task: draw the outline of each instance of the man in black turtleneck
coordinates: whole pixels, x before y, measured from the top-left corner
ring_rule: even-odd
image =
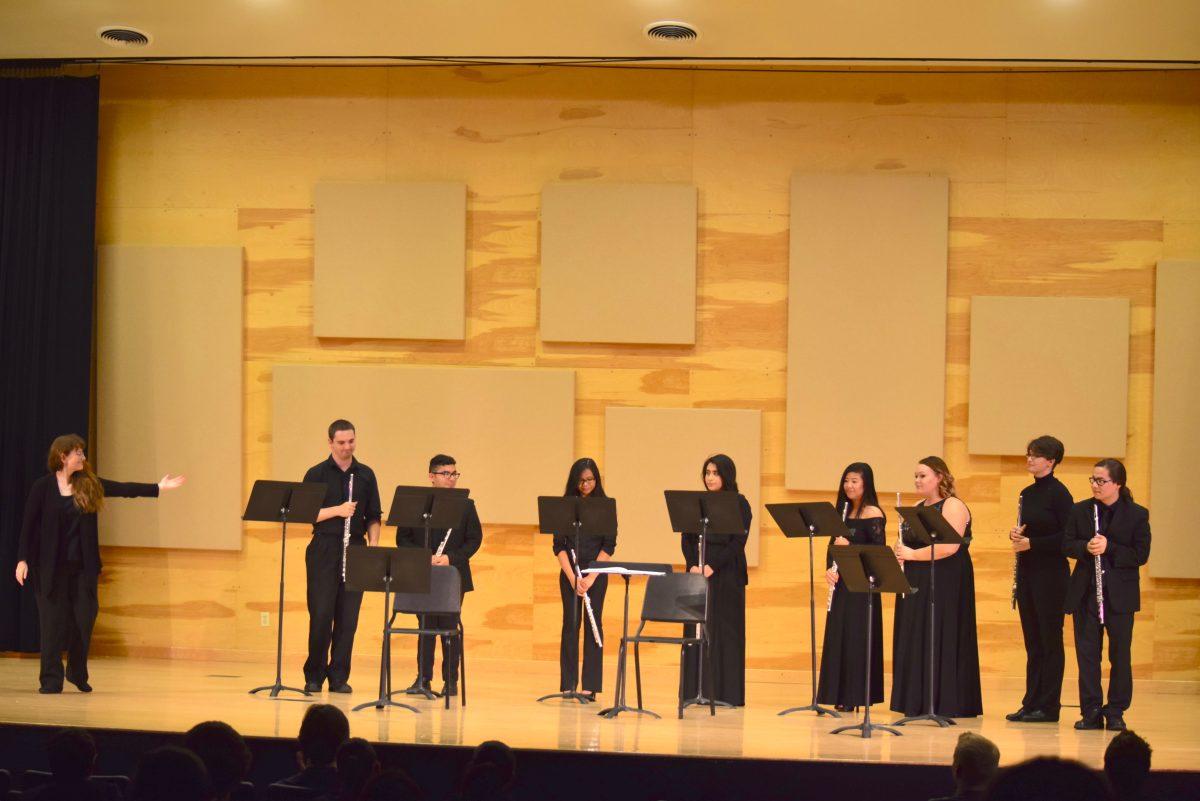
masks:
[[[1064,530],[1073,505],[1073,497],[1053,473],[1065,454],[1063,443],[1052,436],[1044,435],[1032,440],[1027,446],[1026,469],[1034,476],[1034,483],[1020,492],[1020,525],[1009,531],[1016,562],[1014,599],[1018,607],[1027,656],[1025,693],[1019,710],[1005,717],[1015,722],[1058,722],[1065,660],[1063,641],[1064,605],[1069,575],[1067,559],[1062,552]]]

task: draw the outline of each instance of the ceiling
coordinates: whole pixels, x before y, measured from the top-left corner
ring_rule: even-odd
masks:
[[[1133,61],[1138,66],[1200,66],[1200,0],[591,0],[162,0],[0,0],[0,60],[29,59],[227,58],[239,62],[270,58],[371,60],[409,57],[554,59],[559,58],[669,58],[690,61],[779,59],[786,63],[835,64],[915,63],[1040,63],[1099,66]],[[645,37],[646,26],[661,19],[690,22],[701,34],[695,42],[654,42]],[[110,25],[134,27],[150,35],[151,44],[140,48],[113,47],[98,39],[98,29]]]

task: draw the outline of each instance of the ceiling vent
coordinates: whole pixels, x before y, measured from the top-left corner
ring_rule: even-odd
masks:
[[[128,27],[111,26],[102,28],[98,31],[98,35],[105,43],[117,47],[142,47],[148,45],[151,38],[144,32]]]
[[[646,28],[646,36],[652,40],[659,41],[695,41],[699,35],[696,29],[689,24],[677,21],[664,21],[653,23]]]

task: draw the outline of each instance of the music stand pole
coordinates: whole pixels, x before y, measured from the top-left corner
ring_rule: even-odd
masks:
[[[594,701],[585,694],[577,691],[578,672],[575,679],[572,683],[571,689],[545,695],[536,699],[537,703],[553,698],[561,698],[567,700],[575,700],[583,706]],[[574,595],[572,602],[572,636],[578,640],[580,624],[579,616],[582,599],[576,590],[572,588]],[[572,522],[574,554],[579,555],[581,522],[576,515],[576,519]],[[589,632],[585,631],[582,636],[587,637]],[[570,554],[567,561],[572,562]]]

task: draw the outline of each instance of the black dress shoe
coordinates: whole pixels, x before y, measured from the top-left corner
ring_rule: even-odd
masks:
[[[1048,723],[1056,723],[1059,719],[1059,715],[1050,715],[1041,710],[1029,710],[1019,718],[1019,722]]]
[[[444,684],[440,693],[438,693],[439,697],[445,697],[447,696],[454,697],[458,695],[457,684],[448,682],[449,683]]]
[[[62,692],[62,686],[55,687],[49,686],[40,686],[38,692],[41,694],[58,694]]]
[[[597,695],[595,691],[584,691],[583,695],[584,695],[588,702],[596,702],[596,695]]]
[[[88,693],[92,692],[92,688],[88,682],[84,681],[75,681],[68,679],[80,692],[84,693]]]
[[[1115,715],[1105,715],[1105,728],[1110,731],[1123,731],[1127,729],[1127,726],[1122,715],[1118,713]]]
[[[330,686],[330,692],[333,693],[348,694],[352,692],[351,686],[347,683],[343,683],[335,687]]]
[[[409,695],[432,695],[430,680],[418,677],[409,688],[405,689],[405,693]]]
[[[1006,720],[1013,722],[1020,722],[1029,710],[1024,707],[1022,707],[1015,712],[1005,715]]]
[[[305,691],[311,693],[317,693],[321,692],[322,684],[318,682],[306,682],[304,688]]]
[[[1087,715],[1075,722],[1074,727],[1077,730],[1102,730],[1104,726],[1103,718],[1099,712],[1095,712]]]

